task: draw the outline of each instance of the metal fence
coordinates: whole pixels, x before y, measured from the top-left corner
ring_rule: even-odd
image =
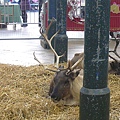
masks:
[[[31,5],[31,9],[28,11],[27,12],[27,22],[28,26],[26,27],[21,27],[22,23],[23,23],[22,19],[21,12],[19,4],[15,3],[3,3],[5,4],[0,4],[0,40],[6,40],[10,39],[11,40],[16,39],[14,40],[19,39],[39,39],[40,35],[39,30],[39,7],[38,3],[33,3],[29,5]]]

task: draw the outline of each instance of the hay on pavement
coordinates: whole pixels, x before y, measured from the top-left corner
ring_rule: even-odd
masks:
[[[48,93],[50,82],[53,77],[54,73],[51,72],[46,70],[41,66],[35,66],[25,67],[12,65],[0,64],[0,115],[0,119],[3,120],[78,120],[79,118],[79,107],[77,106],[72,107],[68,106],[57,105],[51,101],[49,97],[48,98]],[[110,120],[119,120],[120,118],[120,78],[113,75],[109,75],[109,86],[111,91],[111,95],[110,114],[111,112]]]

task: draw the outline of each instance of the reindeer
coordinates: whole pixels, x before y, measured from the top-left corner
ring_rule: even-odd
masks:
[[[71,61],[68,61],[68,66],[67,68],[59,67],[59,58],[64,56],[64,54],[59,56],[58,56],[56,52],[53,48],[51,44],[51,42],[55,36],[59,31],[58,31],[48,40],[47,36],[48,30],[51,25],[53,21],[49,24],[49,25],[47,29],[46,28],[46,33],[42,33],[42,31],[40,28],[40,32],[41,34],[48,43],[51,49],[55,55],[57,59],[56,66],[57,70],[54,70],[44,67],[45,69],[50,70],[54,72],[55,72],[55,77],[54,75],[52,82],[51,80],[49,91],[48,93],[51,98],[52,101],[56,103],[61,103],[65,105],[79,105],[80,94],[80,90],[83,84],[83,75],[80,75],[81,71],[81,69],[84,69],[84,53],[79,53],[75,54]],[[108,64],[108,71],[115,71],[116,73],[116,69],[118,69],[117,74],[120,73],[118,68],[120,68],[120,62],[114,59],[114,61],[109,61]],[[34,59],[38,61],[41,65],[41,62],[36,58],[35,53],[33,53],[34,57]]]
[[[52,81],[51,82],[49,92],[49,96],[51,96],[52,101],[56,103],[58,103],[58,102],[64,105],[79,105],[80,97],[80,89],[82,88],[83,82],[83,76],[78,73],[80,73],[80,69],[76,69],[77,65],[83,60],[83,57],[77,61],[71,68],[70,66],[71,62],[69,60],[68,65],[69,66],[65,69],[58,69],[58,71],[56,71],[56,73]]]
[[[109,59],[108,64],[108,73],[119,75],[120,75],[120,61],[116,59],[109,54],[109,58],[110,58],[112,59]],[[115,39],[116,44],[113,50],[110,50],[109,53],[111,53],[111,52],[115,54],[115,56],[119,58],[120,60],[120,56],[117,52],[117,48],[119,44],[120,40],[120,39],[117,39],[111,31],[110,34],[112,37],[113,38]],[[84,56],[84,55],[83,51],[82,53],[76,53],[72,59],[70,65],[71,63],[70,67],[71,66],[76,62],[82,57]],[[81,63],[77,64],[79,65],[75,67],[78,68],[84,69],[84,58]]]
[[[83,68],[84,57],[84,53],[78,53],[80,54],[75,54],[75,55],[71,61],[68,61],[68,67],[65,69],[60,69],[59,67],[58,71],[54,71],[56,72],[54,78],[53,76],[53,80],[51,82],[49,92],[49,96],[51,96],[52,101],[56,103],[62,103],[64,105],[79,105],[80,97],[80,89],[82,88],[83,82],[83,75],[80,74],[80,70],[85,68]],[[120,62],[116,61],[109,61],[108,66],[108,73],[112,73],[119,74],[120,76]]]
[[[108,73],[118,75],[120,75],[120,61],[116,59],[109,54],[109,58],[110,58],[112,59],[109,59],[108,64]],[[117,48],[119,44],[120,40],[120,39],[117,39],[111,31],[110,34],[112,37],[113,38],[115,39],[116,44],[113,50],[109,51],[110,54],[111,52],[115,54],[115,56],[119,58],[120,60],[120,56],[117,52]],[[77,60],[84,56],[84,53],[76,53],[72,59],[71,61],[71,65],[69,66],[72,66],[75,62],[79,61]],[[84,58],[83,61],[81,63],[80,62],[76,68],[79,68],[84,69]]]
[[[83,61],[83,54],[81,54],[81,58],[74,62],[74,63],[70,61],[68,62],[68,66],[67,68],[59,67],[58,68],[59,64],[59,60],[61,56],[62,58],[64,55],[65,54],[58,56],[58,55],[54,49],[53,48],[51,44],[51,43],[53,39],[57,34],[59,31],[56,32],[50,39],[50,41],[47,37],[47,34],[50,27],[54,19],[53,19],[47,28],[45,33],[42,32],[42,28],[40,28],[40,31],[41,35],[42,35],[49,45],[51,49],[55,55],[57,60],[56,59],[55,68],[56,66],[57,70],[50,69],[46,67],[39,61],[35,55],[35,52],[33,53],[34,57],[35,60],[41,64],[39,65],[41,65],[47,70],[51,70],[49,71],[55,72],[55,76],[51,82],[50,87],[48,95],[52,97],[51,98],[53,102],[58,102],[58,101],[65,105],[79,105],[79,95],[80,89],[82,86],[83,80],[83,76],[81,75],[79,75],[81,69],[76,69],[76,68],[81,61]]]

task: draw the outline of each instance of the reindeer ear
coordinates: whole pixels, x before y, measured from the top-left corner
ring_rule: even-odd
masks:
[[[67,65],[68,67],[66,68],[70,69],[72,65],[70,60],[69,59]]]
[[[59,69],[63,68],[62,69],[65,67],[63,65],[59,65]]]
[[[70,72],[69,76],[72,78],[73,81],[79,74],[80,73],[80,69],[75,69],[74,71]]]

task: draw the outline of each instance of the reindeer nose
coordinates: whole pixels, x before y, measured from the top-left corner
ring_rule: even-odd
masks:
[[[57,96],[53,94],[52,93],[51,98],[53,101],[54,102],[60,101],[60,98]]]

